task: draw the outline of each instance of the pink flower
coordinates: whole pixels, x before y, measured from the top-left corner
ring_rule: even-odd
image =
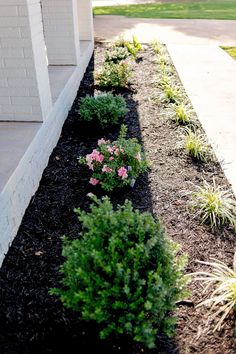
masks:
[[[87,165],[90,170],[94,170],[94,168],[92,162],[88,162]]]
[[[108,145],[107,150],[110,154],[113,154],[113,148],[110,146],[109,147]]]
[[[110,161],[114,160],[114,157],[110,156],[109,158],[109,162]]]
[[[109,173],[114,171],[109,167],[106,165],[104,165],[102,169],[102,173],[103,172]]]
[[[142,159],[141,154],[142,153],[138,152],[135,157],[140,163]]]
[[[101,138],[103,139],[98,140],[98,146],[103,145],[101,144],[105,144],[108,143],[104,140],[106,139]]]
[[[96,161],[102,163],[104,159],[104,157],[100,152],[95,149],[94,149],[92,153],[86,156],[86,160],[89,165],[92,161]]]
[[[104,159],[104,156],[102,154],[98,154],[100,155],[98,156],[96,161],[102,163]]]
[[[118,176],[122,178],[122,179],[126,179],[128,177],[127,170],[125,167],[121,167],[117,172],[118,172]]]
[[[117,147],[114,152],[115,155],[118,156],[120,151],[119,150]]]
[[[100,183],[100,181],[99,180],[94,178],[90,178],[90,179],[89,183],[93,185],[94,186]]]

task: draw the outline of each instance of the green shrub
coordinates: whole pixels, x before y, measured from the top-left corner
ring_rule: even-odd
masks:
[[[204,186],[196,186],[197,190],[192,194],[192,199],[190,205],[196,216],[200,218],[201,222],[204,223],[210,224],[211,228],[214,229],[222,226],[227,223],[231,224],[234,228],[236,225],[236,202],[234,197],[232,193],[228,190],[216,185],[214,178],[212,185],[204,181]]]
[[[127,139],[126,136],[127,128],[123,125],[119,136],[116,141],[112,142],[102,139],[98,141],[98,147],[85,157],[80,158],[80,163],[87,165],[92,172],[92,176],[89,182],[93,185],[100,184],[103,189],[107,191],[111,191],[116,188],[121,188],[128,185],[133,186],[138,176],[146,170],[148,165],[143,153],[142,154],[141,148],[136,139]]]
[[[129,66],[127,63],[122,62],[115,64],[111,62],[112,63],[105,63],[103,68],[96,76],[96,78],[98,82],[100,87],[108,88],[111,87],[126,87],[128,84],[131,73]]]
[[[114,46],[106,50],[105,55],[105,62],[109,62],[118,63],[123,60],[127,59],[130,55],[130,54],[127,48],[125,47],[118,47]]]
[[[111,125],[118,124],[120,119],[126,115],[128,111],[125,100],[122,96],[118,95],[114,95],[110,93],[106,93],[104,94],[100,94],[93,97],[91,96],[86,96],[80,100],[80,109],[79,111],[80,119],[86,121],[94,121],[99,123],[103,129],[108,127]]]
[[[186,257],[177,257],[178,245],[170,241],[165,235],[165,231],[161,224],[152,217],[150,213],[141,213],[137,210],[133,210],[131,202],[127,201],[115,211],[108,197],[98,200],[94,197],[92,198],[96,203],[91,206],[91,212],[87,213],[77,208],[77,212],[84,229],[77,240],[70,241],[64,238],[63,255],[66,259],[61,268],[62,278],[62,289],[52,289],[51,293],[59,295],[65,307],[78,311],[78,316],[87,321],[96,321],[100,327],[100,335],[102,339],[107,338],[110,334],[129,335],[136,341],[140,342],[150,348],[154,348],[159,330],[167,335],[173,334],[175,319],[169,315],[175,308],[175,304],[186,295],[185,287],[186,279],[181,272],[186,261]]]

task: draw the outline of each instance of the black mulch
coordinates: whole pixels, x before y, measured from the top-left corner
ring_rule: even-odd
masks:
[[[32,199],[23,219],[22,224],[0,271],[0,354],[93,353],[105,354],[124,353],[134,354],[149,353],[189,353],[222,354],[236,352],[234,325],[234,318],[229,319],[222,331],[213,333],[206,327],[207,313],[205,309],[195,309],[194,305],[200,301],[202,287],[194,282],[190,286],[192,294],[188,302],[179,305],[176,314],[179,318],[175,337],[171,340],[159,336],[157,350],[149,351],[132,342],[129,338],[115,338],[105,341],[99,339],[97,326],[79,321],[74,313],[64,309],[59,301],[53,296],[48,296],[48,290],[58,285],[60,277],[58,270],[63,261],[61,254],[61,236],[66,235],[71,238],[77,237],[80,229],[80,225],[73,211],[76,206],[88,210],[90,202],[87,193],[93,191],[93,187],[88,184],[89,174],[85,167],[78,164],[78,156],[87,154],[95,147],[98,138],[105,137],[112,140],[117,137],[118,129],[104,133],[91,125],[87,127],[77,121],[78,99],[87,94],[93,94],[96,90],[93,79],[94,61],[98,68],[103,61],[104,44],[99,44],[86,72],[76,99],[66,121],[59,141],[51,156],[48,166],[45,170],[38,191]],[[135,207],[143,211],[149,210],[164,220],[169,235],[182,245],[182,249],[189,254],[188,272],[193,272],[201,268],[194,260],[209,260],[210,256],[231,263],[235,246],[235,234],[228,228],[215,233],[211,232],[207,226],[200,226],[186,208],[188,198],[187,191],[194,188],[191,183],[200,184],[203,177],[210,182],[214,175],[218,183],[228,185],[218,164],[213,163],[200,165],[192,163],[183,150],[177,146],[182,131],[162,118],[163,106],[155,104],[151,99],[155,90],[153,85],[156,67],[153,61],[153,54],[150,49],[146,49],[134,65],[134,72],[131,86],[121,92],[126,99],[130,110],[125,120],[129,137],[137,137],[142,144],[148,159],[153,163],[150,172],[139,179],[134,188],[110,194],[114,204],[121,203],[127,198],[131,200]]]

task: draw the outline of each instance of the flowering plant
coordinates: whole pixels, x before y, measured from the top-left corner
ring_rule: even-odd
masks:
[[[133,186],[137,177],[147,169],[148,165],[140,146],[135,138],[128,139],[126,138],[127,130],[126,126],[122,124],[120,134],[117,140],[113,142],[103,139],[98,140],[98,147],[85,157],[80,157],[80,162],[88,166],[92,173],[89,183],[95,186],[100,184],[103,189],[107,191],[111,191],[116,188],[121,188],[127,185]]]

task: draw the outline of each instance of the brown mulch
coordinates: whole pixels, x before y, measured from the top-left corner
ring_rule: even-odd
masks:
[[[0,272],[0,354],[73,353],[113,354],[170,353],[233,354],[236,350],[234,320],[232,315],[221,331],[212,333],[212,326],[207,325],[207,309],[194,307],[201,299],[202,288],[199,283],[190,283],[191,296],[188,301],[178,305],[176,313],[178,320],[176,335],[172,340],[159,336],[156,350],[149,351],[134,343],[128,338],[113,338],[103,342],[99,338],[97,326],[79,321],[74,313],[63,308],[61,304],[55,297],[48,295],[49,289],[58,285],[60,277],[58,270],[63,261],[61,254],[61,235],[76,238],[81,228],[73,210],[76,206],[89,210],[89,199],[86,195],[94,189],[88,183],[89,173],[84,166],[78,165],[78,157],[90,152],[96,145],[97,139],[103,137],[115,139],[118,133],[118,129],[105,133],[79,123],[77,119],[78,99],[87,94],[93,94],[96,90],[93,79],[94,64],[98,68],[102,63],[105,45],[101,44],[96,47],[95,57],[90,63],[73,106],[66,121],[59,141],[44,172],[40,185],[27,210],[18,233],[6,257]],[[157,89],[154,85],[156,65],[152,62],[154,55],[150,49],[146,49],[135,64],[131,87],[120,92],[126,99],[130,110],[125,121],[128,127],[128,137],[137,137],[142,144],[147,157],[152,163],[149,173],[139,179],[133,189],[110,194],[113,204],[122,203],[127,198],[131,200],[135,207],[143,211],[150,211],[165,223],[168,234],[182,246],[182,250],[188,253],[189,260],[187,273],[201,269],[196,260],[208,260],[212,257],[222,260],[231,265],[236,244],[234,232],[229,228],[213,233],[207,226],[201,226],[186,207],[189,198],[188,191],[193,189],[193,184],[201,184],[203,177],[211,183],[213,175],[217,182],[224,185],[228,184],[218,163],[200,164],[193,163],[178,145],[182,131],[163,117],[164,108],[161,103],[157,104],[151,98]]]

